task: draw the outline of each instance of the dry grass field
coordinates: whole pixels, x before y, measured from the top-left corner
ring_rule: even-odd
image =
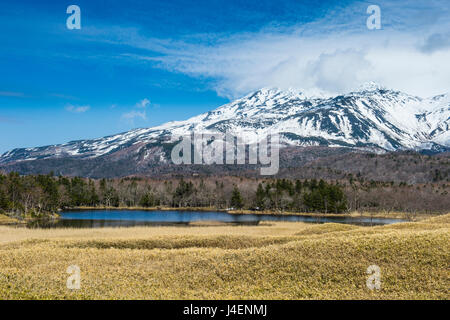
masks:
[[[93,229],[59,229],[37,230],[0,226],[0,299],[450,299],[450,214],[420,221],[375,227],[364,227],[336,224],[315,225],[302,223],[264,223],[258,226],[222,226],[154,227]],[[368,266],[376,264],[381,268],[381,290],[370,291],[366,285]],[[69,290],[66,286],[69,265],[79,265],[81,272],[81,290]]]

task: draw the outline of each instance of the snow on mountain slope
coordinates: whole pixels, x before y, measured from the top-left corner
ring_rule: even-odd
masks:
[[[0,163],[56,158],[73,157],[84,159],[116,154],[125,150],[129,153],[140,153],[142,149],[149,150],[149,146],[164,145],[192,132],[201,133],[227,132],[246,137],[250,143],[256,142],[269,133],[277,132],[281,134],[281,140],[285,145],[307,146],[322,145],[331,146],[342,146],[380,150],[430,149],[439,146],[450,147],[449,127],[450,123],[450,99],[447,94],[425,99],[382,87],[374,83],[370,83],[353,92],[335,97],[315,96],[307,96],[300,91],[292,89],[285,91],[273,88],[265,88],[211,111],[191,118],[185,121],[174,121],[153,128],[139,129],[98,139],[75,141],[64,144],[36,148],[16,149],[3,154],[0,158]]]

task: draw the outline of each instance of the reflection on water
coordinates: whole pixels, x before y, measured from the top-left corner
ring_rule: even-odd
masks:
[[[124,220],[105,220],[83,219],[59,219],[57,220],[34,220],[27,223],[27,228],[94,228],[117,227],[124,227],[147,226],[152,226],[175,225],[188,225],[188,223],[168,223],[160,222],[162,223],[142,221]]]
[[[30,222],[26,227],[33,228],[92,228],[115,227],[151,226],[172,225],[177,225],[184,226],[201,221],[205,221],[243,225],[256,225],[263,221],[282,221],[295,222],[324,223],[328,222],[372,226],[403,222],[403,220],[397,219],[361,217],[316,217],[300,215],[281,215],[231,214],[224,212],[180,211],[147,211],[125,210],[87,210],[85,211],[73,211],[61,212],[61,219],[45,221],[40,220]]]

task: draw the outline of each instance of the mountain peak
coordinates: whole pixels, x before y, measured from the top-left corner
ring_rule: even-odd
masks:
[[[323,91],[319,89],[314,88],[308,89],[293,87],[280,88],[278,87],[264,87],[250,94],[245,98],[256,95],[271,97],[278,95],[292,98],[309,99],[322,99],[329,98],[330,95]]]
[[[363,83],[363,84],[359,86],[358,91],[373,91],[382,90],[386,89],[386,87],[374,81],[368,81],[370,82]]]

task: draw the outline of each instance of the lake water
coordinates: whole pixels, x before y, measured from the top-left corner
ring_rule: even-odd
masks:
[[[85,210],[83,211],[68,211],[60,213],[61,218],[54,221],[33,221],[27,226],[33,228],[69,228],[91,228],[114,227],[121,227],[167,225],[188,225],[192,223],[203,221],[210,221],[240,225],[256,225],[263,221],[282,221],[293,222],[324,223],[328,222],[370,226],[396,223],[404,221],[400,219],[357,217],[314,217],[302,215],[287,215],[231,214],[224,212],[180,211],[149,211],[127,210]]]

